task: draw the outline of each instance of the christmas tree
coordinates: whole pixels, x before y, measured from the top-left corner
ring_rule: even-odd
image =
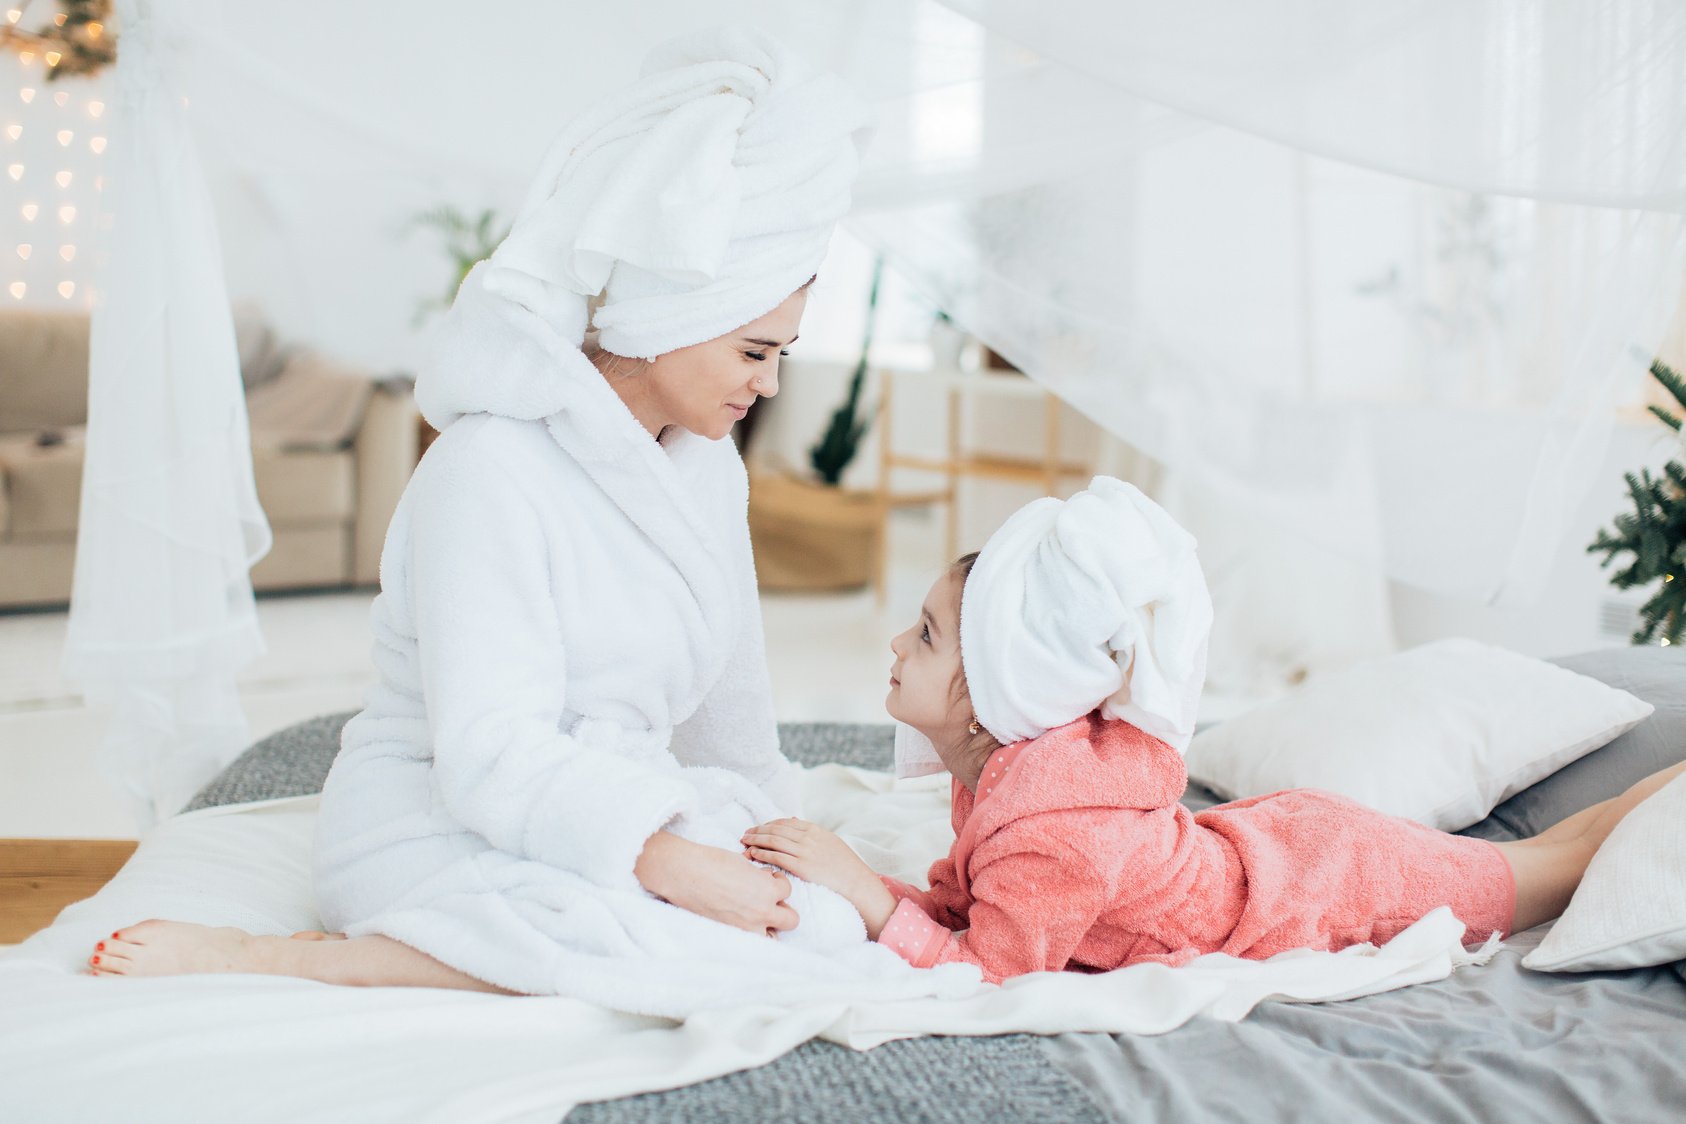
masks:
[[[1613,531],[1601,529],[1587,551],[1606,553],[1601,565],[1607,568],[1619,553],[1632,553],[1633,562],[1614,573],[1610,581],[1619,590],[1661,581],[1657,590],[1640,608],[1642,623],[1632,637],[1633,644],[1649,644],[1661,634],[1662,644],[1677,644],[1686,630],[1686,468],[1678,458],[1664,464],[1661,476],[1655,476],[1647,469],[1623,474],[1635,509],[1615,516]],[[1686,380],[1659,359],[1652,364],[1650,372],[1686,411]],[[1663,408],[1652,404],[1648,409],[1678,434],[1682,434],[1682,420]]]

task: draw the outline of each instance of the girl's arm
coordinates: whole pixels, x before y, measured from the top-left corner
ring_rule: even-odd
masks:
[[[1092,856],[1072,848],[1015,850],[996,846],[997,856],[981,862],[982,848],[972,861],[970,927],[957,933],[938,923],[910,897],[901,899],[877,939],[917,968],[949,963],[968,963],[980,967],[987,982],[995,983],[1030,972],[1063,970],[1110,903],[1110,878]]]
[[[908,900],[946,929],[959,930],[968,928],[971,897],[961,888],[952,856],[944,856],[931,866],[927,881],[930,889],[925,890],[887,875],[879,875],[880,879],[897,901]]]

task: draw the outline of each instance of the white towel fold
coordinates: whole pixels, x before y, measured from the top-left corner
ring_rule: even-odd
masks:
[[[618,355],[647,358],[718,337],[773,310],[818,271],[836,221],[848,210],[851,185],[873,128],[871,108],[834,74],[814,72],[779,42],[755,27],[724,25],[674,38],[649,52],[637,81],[586,110],[562,129],[542,164],[510,234],[494,254],[480,284],[541,318],[563,343],[578,347],[586,327],[587,296],[605,295],[595,320],[603,347]]]
[[[1034,737],[1100,709],[1105,717],[1125,719],[1183,752],[1191,738],[1204,676],[1213,609],[1191,535],[1132,484],[1098,475],[1087,489],[1064,501],[1048,498],[1033,501],[1010,517],[988,540],[969,575],[961,601],[960,644],[969,691],[979,722],[1004,745]]]

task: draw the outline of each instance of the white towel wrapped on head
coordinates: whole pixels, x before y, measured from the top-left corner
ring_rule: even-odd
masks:
[[[648,358],[723,335],[772,311],[817,272],[835,224],[849,208],[851,186],[872,126],[870,108],[834,74],[814,72],[776,40],[753,27],[726,25],[667,41],[647,54],[638,80],[577,116],[552,143],[510,235],[492,256],[484,282],[491,291],[528,307],[577,346],[585,329],[586,296],[604,293],[595,321],[603,348],[618,355]]]
[[[962,597],[959,646],[977,720],[1003,745],[1032,738],[1100,709],[1104,717],[1124,719],[1183,752],[1192,736],[1203,678],[1213,609],[1191,535],[1134,486],[1109,476],[1095,476],[1088,489],[1064,501],[1045,497],[1020,509],[990,537],[971,570]]]

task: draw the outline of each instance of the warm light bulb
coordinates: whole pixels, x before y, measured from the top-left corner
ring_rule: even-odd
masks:
[[[11,124],[6,131],[8,136],[11,140],[16,141],[21,137],[23,130],[22,126],[18,124]]]
[[[25,221],[33,222],[37,216],[39,208],[36,203],[30,202],[22,205],[20,211]]]
[[[15,24],[20,20],[23,13],[20,9],[13,8],[7,11],[7,19],[9,23]]]
[[[76,247],[73,245],[63,245],[60,249],[59,254],[62,260],[69,262],[73,261],[76,255]]]
[[[64,205],[59,208],[57,213],[62,223],[67,225],[73,221],[76,215],[76,208],[72,205]]]
[[[57,132],[56,137],[61,146],[68,146],[74,138],[73,130],[64,129]]]
[[[20,97],[24,103],[28,104],[32,102],[36,91],[32,88],[22,88],[19,92]]]
[[[25,50],[19,53],[20,62],[25,65],[31,64],[34,59],[34,52]]]
[[[64,281],[59,284],[57,288],[60,295],[67,299],[71,298],[75,291],[75,283],[70,281]]]
[[[45,59],[48,67],[56,67],[62,56],[59,52],[54,51],[50,51],[45,53]]]
[[[60,91],[54,95],[54,101],[57,106],[61,107],[65,106],[68,102],[69,97],[68,92]]]
[[[20,244],[17,248],[17,254],[23,260],[27,261],[32,253],[32,246],[29,244]]]
[[[99,39],[103,33],[103,24],[97,21],[91,21],[85,25],[90,39]]]
[[[8,166],[7,171],[13,181],[17,181],[21,179],[26,168],[21,164],[13,164]]]
[[[27,286],[23,281],[10,283],[8,290],[13,297],[17,299],[22,299],[27,291]]]
[[[55,180],[61,188],[65,188],[69,186],[73,178],[73,174],[67,170],[59,171],[55,176]]]
[[[103,102],[95,100],[88,103],[88,110],[90,115],[97,118],[102,115],[105,107]]]
[[[90,139],[89,145],[91,150],[96,154],[103,153],[106,147],[106,138],[101,136],[97,136]]]
[[[67,18],[67,13],[61,12],[54,16],[55,25],[61,28],[65,25]]]

